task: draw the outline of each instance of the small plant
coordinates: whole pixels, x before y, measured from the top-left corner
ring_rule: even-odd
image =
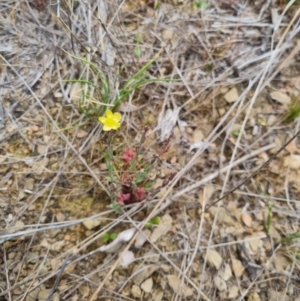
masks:
[[[152,157],[152,159],[146,159],[147,155],[146,150],[143,146],[148,130],[146,127],[136,148],[127,148],[123,150],[113,150],[113,135],[108,135],[107,149],[104,153],[105,162],[108,170],[108,175],[107,179],[110,189],[112,205],[113,208],[118,211],[123,206],[127,204],[138,203],[146,200],[150,193],[150,192],[155,193],[164,186],[170,182],[176,174],[171,174],[167,176],[160,187],[153,189],[153,185],[156,183],[155,179],[150,179],[149,175],[157,165],[162,155],[167,149],[172,136],[164,142],[160,152]],[[112,119],[114,115],[112,112],[107,112],[105,117],[99,119],[107,128],[107,130],[115,130],[116,126],[114,123],[120,120],[117,114],[117,119],[112,121],[107,119]],[[151,222],[155,223],[156,219]]]
[[[269,199],[267,195],[266,191],[263,185],[261,183],[260,185],[260,189],[265,197],[266,201],[265,201],[267,205],[268,212],[265,225],[266,229],[266,232],[269,236],[271,229],[272,224],[272,220],[273,204],[272,206],[269,202]]]
[[[291,234],[286,237],[285,237],[283,241],[287,243],[289,242],[300,241],[300,231],[298,231],[296,232]]]
[[[296,231],[296,232],[289,234],[282,240],[283,248],[283,255],[287,258],[292,262],[293,262],[296,258],[299,263],[300,257],[300,251],[299,247],[300,237],[300,231]]]
[[[233,136],[234,136],[238,137],[240,133],[240,131],[239,130],[235,130],[232,132]]]
[[[208,6],[208,3],[204,1],[194,1],[193,5],[194,7],[194,9],[205,8],[209,7]]]
[[[113,241],[117,236],[119,234],[115,233],[104,233],[103,236],[103,241],[106,243],[110,242],[108,241]]]
[[[134,92],[141,87],[153,82],[171,82],[179,80],[174,80],[151,78],[147,78],[147,71],[159,55],[157,55],[134,74],[126,80],[120,80],[121,73],[113,76],[112,70],[103,70],[90,61],[90,54],[86,53],[86,59],[69,54],[74,58],[82,62],[83,69],[79,79],[65,81],[81,87],[80,88],[81,96],[79,102],[79,110],[88,118],[97,118],[103,126],[102,128],[104,132],[108,132],[106,144],[107,148],[100,151],[103,155],[107,167],[108,173],[107,182],[110,188],[110,195],[112,203],[112,207],[117,211],[121,209],[123,205],[141,202],[146,199],[153,190],[153,185],[156,181],[148,177],[150,173],[158,163],[162,154],[166,151],[170,139],[163,145],[162,150],[149,161],[145,159],[147,155],[144,148],[142,147],[148,128],[143,131],[139,145],[135,148],[129,148],[121,150],[115,148],[114,143],[115,132],[120,128],[122,117],[120,113],[115,112],[119,105],[129,97]],[[137,36],[135,41],[137,49],[143,37]],[[174,175],[171,175],[165,179],[163,186],[166,185]]]
[[[161,5],[161,2],[159,1],[157,1],[154,8],[156,10],[160,9]]]
[[[138,35],[140,34],[136,35],[135,39],[134,40],[135,47],[134,49],[134,53],[136,57],[141,57],[142,55],[142,48],[140,47],[140,43],[143,41],[142,36],[143,35]]]
[[[267,234],[271,234],[270,233],[272,222],[272,215],[273,205],[269,205],[268,203],[268,213],[266,223],[266,230]]]
[[[157,216],[153,218],[145,225],[145,228],[152,228],[152,227],[157,225],[159,224],[161,219],[159,218],[161,217]]]
[[[285,123],[290,123],[294,121],[294,120],[300,116],[300,101],[299,97],[295,98],[296,97],[292,98],[291,104],[287,113],[284,119]]]
[[[113,70],[108,70],[104,71],[99,67],[88,59],[88,55],[84,58],[79,57],[69,54],[69,55],[83,63],[83,66],[80,79],[66,80],[64,82],[72,83],[78,86],[77,89],[80,93],[79,102],[78,100],[79,111],[89,118],[92,118],[104,115],[105,111],[109,108],[113,111],[136,90],[148,84],[156,82],[164,82],[177,81],[173,80],[154,78],[147,78],[147,71],[157,58],[158,56],[156,56],[130,77],[119,87],[122,68],[119,74],[113,74]],[[140,37],[136,37],[136,46],[139,50],[137,51],[141,54],[141,50],[139,45]]]

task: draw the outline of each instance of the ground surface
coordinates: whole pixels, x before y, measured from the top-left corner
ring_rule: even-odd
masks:
[[[286,117],[299,101],[300,85],[299,5],[288,6],[282,1],[145,1],[61,1],[60,5],[43,0],[25,1],[0,1],[0,127],[0,214],[0,272],[0,300],[249,300],[300,300],[299,243],[291,235],[299,233],[300,199],[300,149],[297,137],[257,173],[252,174],[266,162],[299,130],[299,120]],[[115,155],[119,149],[136,147],[146,125],[150,127],[144,144],[146,157],[151,158],[159,153],[170,133],[175,133],[169,147],[149,176],[158,181],[144,202],[127,206],[119,213],[110,208],[108,171],[103,158],[108,139],[96,117],[83,112],[79,88],[69,80],[92,80],[96,87],[100,83],[88,61],[93,62],[109,80],[111,87],[109,102],[113,102],[125,81],[157,55],[157,59],[149,68],[147,78],[158,78],[163,80],[142,87],[127,97],[118,109],[124,115],[113,145]],[[84,98],[84,104],[101,108],[102,101],[93,89]],[[150,214],[161,217],[159,224],[140,230]],[[103,234],[112,232],[120,235],[110,245],[103,242]],[[164,188],[158,188],[168,176],[177,173]],[[143,233],[130,242],[137,230]],[[118,77],[120,67],[125,64],[126,68]]]

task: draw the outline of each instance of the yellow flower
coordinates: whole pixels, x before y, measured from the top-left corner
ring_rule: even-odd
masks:
[[[103,129],[104,131],[117,130],[120,126],[120,122],[122,117],[120,113],[116,112],[117,113],[113,113],[111,110],[107,110],[105,114],[106,114],[106,117],[99,117],[99,121],[103,124]]]

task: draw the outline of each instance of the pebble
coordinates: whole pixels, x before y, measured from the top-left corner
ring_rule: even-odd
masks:
[[[175,293],[182,294],[186,297],[191,297],[193,294],[193,290],[188,287],[185,283],[183,283],[181,279],[180,279],[175,275],[167,275],[168,283]]]
[[[228,291],[228,299],[234,299],[238,296],[239,290],[238,286],[234,285],[235,286],[230,287]]]
[[[132,292],[133,297],[138,298],[140,298],[142,294],[141,290],[139,286],[134,284],[131,289],[131,294]]]
[[[214,278],[214,283],[218,290],[221,291],[225,291],[227,289],[227,285],[225,281],[218,275],[217,274]]]
[[[222,257],[220,255],[217,251],[211,249],[207,251],[207,259],[210,264],[210,265],[214,266],[217,270],[219,270],[223,261]],[[203,254],[203,258],[205,261],[205,254]]]
[[[234,87],[228,91],[224,96],[225,100],[229,103],[232,103],[238,100],[239,96],[239,95],[238,91],[236,87]]]
[[[144,292],[149,293],[152,291],[153,285],[153,280],[152,278],[148,278],[148,279],[144,281],[141,285],[141,288]]]
[[[235,259],[233,259],[232,264],[232,269],[236,277],[241,277],[243,274],[245,270],[245,268],[239,260]]]
[[[223,269],[219,271],[219,275],[224,281],[228,281],[232,276],[232,271],[230,265],[226,263],[227,264],[225,264]]]
[[[87,297],[89,295],[90,291],[90,290],[89,286],[85,285],[83,285],[79,287],[79,291],[83,297]]]

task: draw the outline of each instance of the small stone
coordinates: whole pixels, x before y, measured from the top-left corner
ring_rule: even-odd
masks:
[[[243,222],[246,226],[250,228],[252,225],[252,219],[250,214],[246,212],[244,213],[243,213],[241,217]]]
[[[217,274],[214,278],[214,283],[218,290],[221,291],[225,291],[227,289],[227,285],[225,281],[218,275]]]
[[[76,263],[72,264],[71,264],[65,268],[64,273],[72,273],[74,270],[76,266]]]
[[[208,210],[210,214],[211,214],[214,218],[218,211],[218,218],[217,223],[219,224],[223,224],[223,223],[229,226],[235,226],[236,222],[235,221],[227,212],[224,208],[219,208],[215,206],[213,206],[208,209]]]
[[[270,290],[268,296],[268,300],[276,301],[279,300],[286,300],[287,298],[286,293],[287,292],[283,291]]]
[[[40,128],[36,125],[34,125],[30,128],[35,132],[39,131]]]
[[[263,241],[261,239],[257,238],[258,239],[252,239],[258,236],[262,236],[265,234],[261,233],[257,232],[258,233],[255,233],[251,236],[247,236],[246,239],[249,238],[253,238],[248,241],[248,243],[250,248],[249,252],[255,255],[258,251],[259,250],[261,249],[263,245]]]
[[[80,298],[79,294],[74,294],[76,295],[73,295],[71,300],[69,301],[81,301],[81,296]]]
[[[49,248],[50,246],[50,245],[47,240],[46,238],[43,238],[40,243],[41,248],[42,247]]]
[[[85,221],[84,220],[83,224],[88,230],[92,230],[93,229],[101,224],[101,220],[100,219],[96,220],[98,219],[90,219]]]
[[[39,253],[37,252],[27,252],[25,256],[25,259],[26,263],[32,263],[30,264],[38,262],[39,258]]]
[[[131,289],[131,295],[132,293],[133,297],[138,298],[140,298],[142,294],[141,290],[139,286],[134,284]]]
[[[224,267],[225,268],[219,271],[219,275],[224,281],[228,281],[232,276],[232,271],[229,264],[226,263]]]
[[[270,93],[271,98],[284,105],[289,105],[291,102],[291,96],[290,98],[287,94],[280,91],[274,91]]]
[[[39,267],[38,271],[39,275],[45,275],[49,270],[47,266],[42,264],[39,266]]]
[[[83,130],[79,130],[77,133],[76,137],[79,138],[83,138],[87,136],[89,134],[87,132]]]
[[[22,220],[18,220],[15,224],[15,228],[14,226],[15,229],[13,230],[19,230],[17,231],[21,230],[24,226],[24,222]]]
[[[277,271],[282,272],[286,271],[287,267],[290,266],[290,262],[288,261],[287,257],[286,257],[283,255],[279,253],[276,253],[274,258],[275,266]]]
[[[273,225],[271,225],[269,231],[270,236],[274,239],[276,243],[282,242],[281,241],[281,236],[278,231],[277,231]]]
[[[8,126],[6,130],[8,133],[11,133],[17,129],[18,128],[14,125],[10,125],[12,126]]]
[[[284,166],[291,168],[291,169],[298,170],[300,166],[300,155],[296,155],[292,154],[287,156],[284,158]]]
[[[201,130],[197,130],[197,128],[193,133],[193,140],[194,144],[196,142],[203,141],[205,138],[203,132]]]
[[[53,94],[54,98],[62,98],[63,96],[64,95],[60,92],[54,92]]]
[[[174,33],[172,29],[167,29],[162,32],[162,36],[164,40],[164,41],[168,41],[172,39]]]
[[[127,252],[123,253],[120,263],[120,266],[124,268],[127,268],[135,259],[134,253],[131,251],[125,251]]]
[[[83,297],[87,297],[89,295],[90,291],[90,290],[89,286],[85,285],[83,285],[79,287],[79,291],[82,296]]]
[[[199,193],[198,200],[202,206],[204,201],[206,205],[207,203],[208,202],[215,191],[215,187],[212,185],[206,185],[204,188],[203,192]]]
[[[239,291],[239,290],[238,286],[234,285],[235,286],[230,287],[228,293],[228,299],[233,299],[237,298]]]
[[[191,289],[184,283],[175,275],[167,275],[168,283],[175,293],[182,294],[186,297],[191,297],[193,294],[193,290]]]
[[[133,281],[136,285],[140,285],[143,281],[149,277],[156,271],[160,268],[159,267],[158,265],[151,265],[146,267],[144,266],[141,267],[141,271],[136,274],[133,278]]]
[[[64,238],[65,241],[70,241],[71,239],[71,235],[67,234],[66,234]]]
[[[243,274],[245,270],[245,268],[239,260],[233,259],[232,265],[232,269],[236,277],[241,277]]]
[[[49,289],[41,289],[43,290],[39,291],[38,296],[38,300],[41,301],[45,301],[51,292],[53,290]]]
[[[16,252],[11,252],[9,253],[8,254],[8,259],[11,260],[15,258],[16,254]]]
[[[274,126],[278,121],[278,120],[277,116],[273,115],[269,115],[271,116],[268,116],[267,121],[267,126]]]
[[[154,263],[159,263],[160,258],[160,254],[156,252],[153,250],[150,251],[146,253],[145,252],[144,259],[145,257],[145,262]]]
[[[261,301],[260,297],[257,292],[253,292],[249,294],[248,297],[247,301]],[[273,301],[273,299],[268,299],[271,301]]]
[[[26,194],[23,189],[20,189],[18,193],[17,200],[20,201],[25,197],[26,197]]]
[[[58,292],[56,292],[54,293],[52,298],[54,298],[51,300],[56,301],[60,301],[60,296]]]
[[[64,240],[60,240],[62,241],[58,241],[52,244],[50,248],[51,250],[56,251],[61,251],[64,245],[65,247],[66,243]]]
[[[150,230],[149,229],[145,229],[141,232],[139,232],[135,242],[135,247],[139,248],[142,247],[147,240],[147,238],[149,238],[151,234]]]
[[[220,255],[217,251],[209,249],[207,252],[207,258],[208,262],[218,270],[219,270],[221,265],[223,261],[222,257]],[[203,259],[205,259],[205,253],[203,256]]]
[[[238,100],[239,96],[239,95],[238,91],[236,87],[234,87],[228,91],[224,96],[225,100],[229,103],[232,103]]]
[[[43,159],[35,162],[32,167],[33,172],[37,174],[38,175],[42,175],[43,172],[49,161],[48,157]]]
[[[63,222],[65,219],[65,215],[63,213],[59,212],[56,214],[56,218],[58,222]]]
[[[31,190],[31,192],[34,188],[34,179],[32,178],[28,178],[25,180],[24,189],[29,190]]]
[[[163,272],[168,273],[171,271],[172,267],[169,265],[165,264],[161,264],[160,267],[161,268]]]
[[[38,288],[34,290],[30,292],[29,292],[25,299],[25,301],[36,301],[39,291],[39,288]]]
[[[293,283],[291,283],[288,287],[288,288],[287,292],[289,296],[294,296],[296,294],[297,290],[297,289]]]
[[[47,147],[48,146],[44,145],[39,144],[37,147],[37,152],[42,155],[43,154],[47,151]]]
[[[163,299],[164,293],[165,292],[161,291],[157,293],[153,296],[153,301],[161,301]]]
[[[56,270],[57,269],[62,265],[62,261],[59,259],[55,258],[51,260],[50,263],[52,270]]]
[[[153,280],[152,278],[148,278],[148,279],[144,281],[141,285],[141,288],[144,292],[149,293],[152,291],[153,285]]]

